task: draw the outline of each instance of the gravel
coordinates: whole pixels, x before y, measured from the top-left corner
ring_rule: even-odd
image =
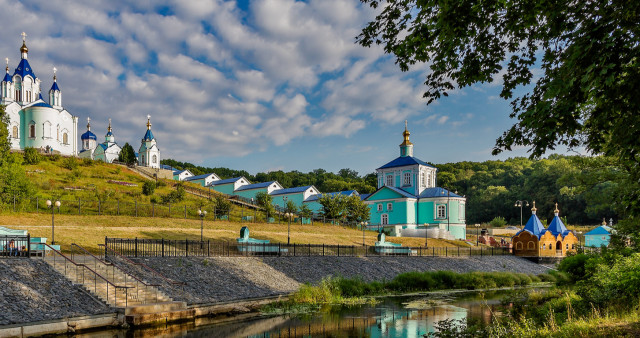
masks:
[[[0,259],[0,325],[21,323],[112,312],[107,305],[101,304],[80,287],[72,283],[42,260],[32,259]]]

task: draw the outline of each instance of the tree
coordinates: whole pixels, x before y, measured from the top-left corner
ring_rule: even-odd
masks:
[[[119,154],[118,159],[119,162],[124,163],[128,165],[132,165],[136,163],[135,151],[129,143],[125,143]]]
[[[306,218],[310,218],[313,214],[312,210],[310,208],[307,204],[303,203],[299,208],[299,212],[302,217]]]
[[[40,162],[41,158],[40,154],[38,152],[35,148],[30,147],[26,147],[24,150],[23,159],[24,157],[24,163],[30,165],[37,164]]]
[[[342,218],[343,214],[346,210],[346,199],[344,195],[339,194],[331,195],[327,194],[323,194],[318,201],[322,205],[323,211],[324,216],[329,219],[337,219]]]
[[[255,198],[258,205],[259,206],[263,208],[266,214],[267,218],[274,214],[275,213],[275,209],[273,205],[272,196],[267,193],[263,191],[256,194]]]
[[[10,136],[8,128],[10,122],[9,117],[6,113],[4,105],[0,105],[0,165],[7,159],[10,149]]]
[[[23,159],[21,155],[16,153],[8,153],[5,158],[0,159],[0,198],[3,203],[12,203],[14,196],[19,200],[33,196],[35,190],[31,181],[26,175],[24,168],[21,164]]]
[[[349,222],[358,223],[362,222],[369,221],[370,215],[370,210],[369,206],[364,203],[359,196],[354,195],[346,198],[346,205],[347,219]]]
[[[640,173],[637,167],[640,149],[640,103],[637,96],[640,91],[640,33],[638,29],[640,2],[632,0],[587,0],[583,1],[513,0],[480,2],[469,0],[443,2],[432,0],[360,0],[372,7],[382,7],[381,13],[362,30],[356,41],[364,46],[382,44],[386,53],[393,53],[401,70],[406,71],[415,63],[426,63],[431,71],[426,77],[424,96],[429,104],[456,88],[462,88],[480,82],[494,82],[502,71],[501,98],[511,100],[512,117],[518,121],[495,142],[494,155],[519,145],[527,147],[534,158],[557,146],[584,147],[589,151],[615,157],[626,174],[617,194],[619,211],[628,217],[617,230],[620,236],[628,236],[640,250],[640,230],[635,219],[640,216]],[[522,86],[529,91],[514,99],[514,91]],[[533,82],[536,68],[541,68],[541,75]]]
[[[228,214],[231,208],[231,202],[221,194],[216,194],[213,200],[214,204],[215,212],[216,215],[220,215],[220,216]]]
[[[298,212],[298,208],[295,202],[288,200],[285,206],[285,212],[293,214],[295,214]]]

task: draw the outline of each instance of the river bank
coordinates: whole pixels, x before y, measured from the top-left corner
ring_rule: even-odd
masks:
[[[297,290],[304,283],[317,283],[329,276],[341,276],[347,278],[360,278],[366,281],[389,280],[402,272],[446,270],[460,272],[483,271],[510,271],[533,274],[545,273],[547,268],[516,257],[497,256],[490,257],[456,258],[430,257],[280,257],[264,258],[242,257],[198,257],[144,258],[140,260],[171,279],[188,283],[183,287],[161,286],[162,291],[175,300],[186,302],[191,307],[214,306],[229,302],[251,299],[287,295]],[[50,320],[113,313],[114,311],[98,301],[79,286],[73,284],[42,261],[35,259],[0,260],[0,282],[3,287],[3,299],[1,304],[0,325],[14,325]],[[135,267],[118,264],[137,276],[152,282],[156,277]],[[235,313],[252,311],[250,307],[233,305],[225,311]],[[217,310],[214,312],[201,311],[199,315],[205,316],[224,313]]]

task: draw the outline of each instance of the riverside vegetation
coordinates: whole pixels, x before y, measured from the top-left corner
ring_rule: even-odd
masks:
[[[532,285],[532,283],[564,281],[568,280],[565,273],[554,271],[536,276],[522,273],[502,272],[481,272],[459,273],[449,271],[421,272],[416,271],[399,274],[390,281],[380,281],[366,282],[358,278],[329,277],[324,279],[316,285],[304,284],[286,301],[270,304],[263,308],[263,312],[270,313],[299,313],[319,310],[324,305],[342,305],[375,302],[374,296],[385,296],[418,292],[458,289],[471,290],[526,286]]]

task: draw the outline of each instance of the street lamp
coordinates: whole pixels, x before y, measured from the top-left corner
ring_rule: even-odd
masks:
[[[480,224],[475,224],[474,226],[476,227],[477,231],[477,241],[476,246],[479,246],[479,232]]]
[[[364,221],[360,223],[361,225],[361,226],[363,233],[363,248],[365,245],[365,228],[368,224],[368,222],[364,222]]]
[[[290,232],[291,218],[292,214],[287,212],[286,214],[285,212],[285,217],[289,218],[288,219],[288,236],[287,243],[289,246],[290,242]]]
[[[60,200],[53,202],[51,200],[47,200],[46,203],[47,207],[51,209],[52,211],[52,245],[56,244],[55,243],[54,228],[54,212],[56,207],[59,208],[61,204]]]
[[[207,213],[207,211],[205,210],[198,209],[198,215],[200,216],[201,220],[201,245],[202,247],[203,239],[203,221]]]
[[[424,224],[425,228],[425,248],[428,248],[428,223],[426,223]]]
[[[521,211],[521,220],[520,225],[522,228],[523,224],[523,206],[527,206],[527,207],[529,206],[529,202],[526,200],[517,200],[514,206],[516,207],[520,207]],[[525,204],[526,202],[526,205]]]

